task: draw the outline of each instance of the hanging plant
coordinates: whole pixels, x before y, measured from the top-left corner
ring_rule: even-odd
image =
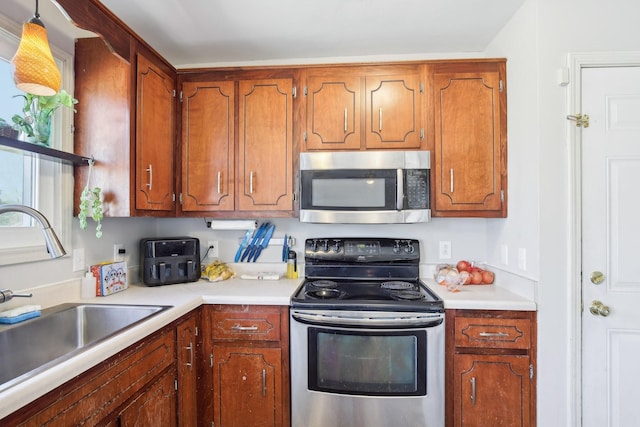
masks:
[[[91,216],[96,223],[96,237],[99,238],[102,236],[102,226],[101,222],[103,218],[103,206],[101,198],[101,189],[97,187],[90,188],[89,185],[93,168],[94,162],[92,159],[89,163],[89,170],[87,182],[81,194],[80,199],[78,219],[82,230],[86,229],[88,216]]]

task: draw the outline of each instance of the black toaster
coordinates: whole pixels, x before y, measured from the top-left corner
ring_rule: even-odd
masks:
[[[199,239],[188,237],[177,237],[173,238],[145,238],[140,240],[141,268],[142,281],[149,286],[164,285],[197,281],[201,276]]]

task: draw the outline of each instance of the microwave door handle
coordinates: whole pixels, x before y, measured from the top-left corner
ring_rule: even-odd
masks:
[[[401,169],[397,169],[397,186],[396,203],[396,207],[398,211],[402,210],[403,209],[404,189],[403,170]]]

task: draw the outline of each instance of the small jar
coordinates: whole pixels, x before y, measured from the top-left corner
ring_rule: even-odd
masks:
[[[290,279],[294,279],[298,278],[297,263],[297,255],[295,251],[291,250],[288,251],[287,262],[286,277]]]

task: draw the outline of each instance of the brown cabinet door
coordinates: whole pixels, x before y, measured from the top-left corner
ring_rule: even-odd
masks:
[[[181,427],[193,427],[197,426],[197,399],[196,392],[197,388],[196,353],[196,332],[197,320],[194,314],[187,319],[179,324],[176,329],[177,341],[176,345],[177,353],[178,395],[178,425]]]
[[[454,356],[454,406],[455,410],[453,416],[455,427],[479,427],[494,426],[523,427],[531,425],[531,381],[529,375],[530,356],[506,355],[485,355],[465,354]]]
[[[165,426],[176,426],[176,401],[175,378],[175,370],[171,369],[164,374],[138,397],[124,410],[119,414],[118,426],[123,427],[155,427],[160,425]]]
[[[77,113],[74,119],[74,152],[95,157],[96,162],[89,177],[89,168],[81,167],[74,167],[74,201],[78,201],[83,190],[90,178],[89,186],[101,188],[104,199],[104,217],[126,217],[132,214],[132,189],[135,185],[132,179],[130,157],[131,122],[132,86],[131,65],[114,54],[101,38],[78,38],[75,45],[75,95],[80,102],[75,106]],[[74,215],[78,216],[79,204],[74,202]]]
[[[360,76],[337,75],[335,76],[310,76],[307,80],[307,116],[305,149],[310,150],[359,150],[361,145],[361,103]]]
[[[367,149],[382,149],[387,148],[410,149],[417,149],[421,147],[424,133],[423,124],[423,97],[424,88],[420,74],[417,70],[414,74],[408,73],[384,76],[366,76],[366,120],[365,143]]]
[[[184,82],[182,89],[183,93],[182,112],[182,211],[234,211],[235,160],[234,151],[234,82],[225,82]]]
[[[292,159],[293,152],[292,145],[292,79],[272,79],[268,80],[239,81],[239,136],[238,147],[239,159],[238,188],[238,211],[289,211],[293,210]]]
[[[464,72],[436,73],[434,80],[435,106],[435,151],[433,161],[435,165],[434,216],[476,216],[499,217],[506,216],[506,203],[504,191],[506,190],[506,136],[503,136],[502,121],[506,119],[506,107],[502,106],[501,79],[498,71],[484,71],[482,72]]]
[[[138,53],[137,68],[136,167],[136,208],[141,210],[164,211],[172,211],[174,207],[174,183],[175,179],[174,164],[174,79],[142,55]]]
[[[269,348],[215,345],[214,350],[213,394],[214,404],[214,421],[216,426],[233,427],[275,427],[284,425],[283,417],[282,392],[281,387],[282,377],[281,348]]]

